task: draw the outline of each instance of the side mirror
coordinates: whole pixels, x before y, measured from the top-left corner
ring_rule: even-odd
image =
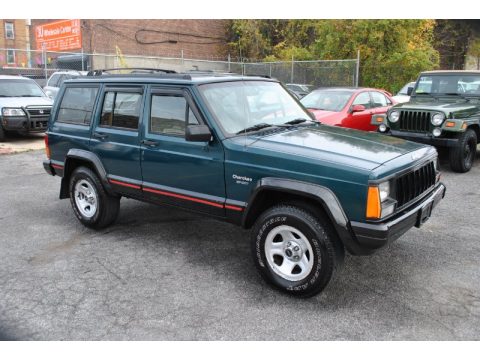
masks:
[[[208,126],[204,125],[188,125],[185,130],[185,137],[186,141],[199,142],[208,142],[212,140],[212,135]]]
[[[408,87],[407,90],[407,95],[410,96],[411,95],[413,91],[413,87]]]
[[[363,105],[353,105],[351,109],[351,111],[352,113],[365,111],[366,109],[367,108]]]

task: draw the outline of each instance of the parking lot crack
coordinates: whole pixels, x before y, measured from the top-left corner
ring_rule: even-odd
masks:
[[[100,266],[101,266],[108,272],[119,280],[122,284],[126,284],[126,281],[112,270],[110,269],[97,258],[99,257],[95,257],[96,260]]]

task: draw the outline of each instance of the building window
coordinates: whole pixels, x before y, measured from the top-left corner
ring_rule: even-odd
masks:
[[[5,22],[5,38],[8,39],[14,39],[14,24],[9,22]]]
[[[7,52],[7,64],[15,64],[15,51],[12,49],[8,49]]]

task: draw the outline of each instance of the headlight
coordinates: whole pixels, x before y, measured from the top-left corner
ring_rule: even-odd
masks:
[[[400,115],[399,111],[392,111],[389,115],[388,117],[390,121],[390,122],[395,123],[399,120]]]
[[[393,213],[395,209],[396,203],[395,199],[390,198],[390,182],[386,181],[377,185],[372,185],[368,187],[367,200],[366,213],[366,217],[370,219],[380,219],[385,217]]]
[[[432,116],[431,122],[434,126],[438,126],[441,125],[445,118],[445,115],[442,113],[438,113]]]
[[[25,112],[20,108],[3,108],[2,111],[2,115],[5,116],[26,116]]]
[[[390,194],[390,184],[388,181],[380,184],[379,185],[379,189],[380,201],[383,202],[387,199]]]

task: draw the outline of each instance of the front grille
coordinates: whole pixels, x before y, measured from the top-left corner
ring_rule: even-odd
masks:
[[[51,108],[49,107],[41,107],[35,108],[28,107],[26,110],[31,118],[43,117],[48,119],[49,115],[50,117]]]
[[[415,199],[433,186],[434,186],[436,178],[434,163],[431,162],[418,169],[405,174],[396,179],[396,190],[397,208],[399,208]]]
[[[429,132],[431,116],[430,112],[416,111],[401,111],[399,121],[399,128],[400,130],[416,132]]]

